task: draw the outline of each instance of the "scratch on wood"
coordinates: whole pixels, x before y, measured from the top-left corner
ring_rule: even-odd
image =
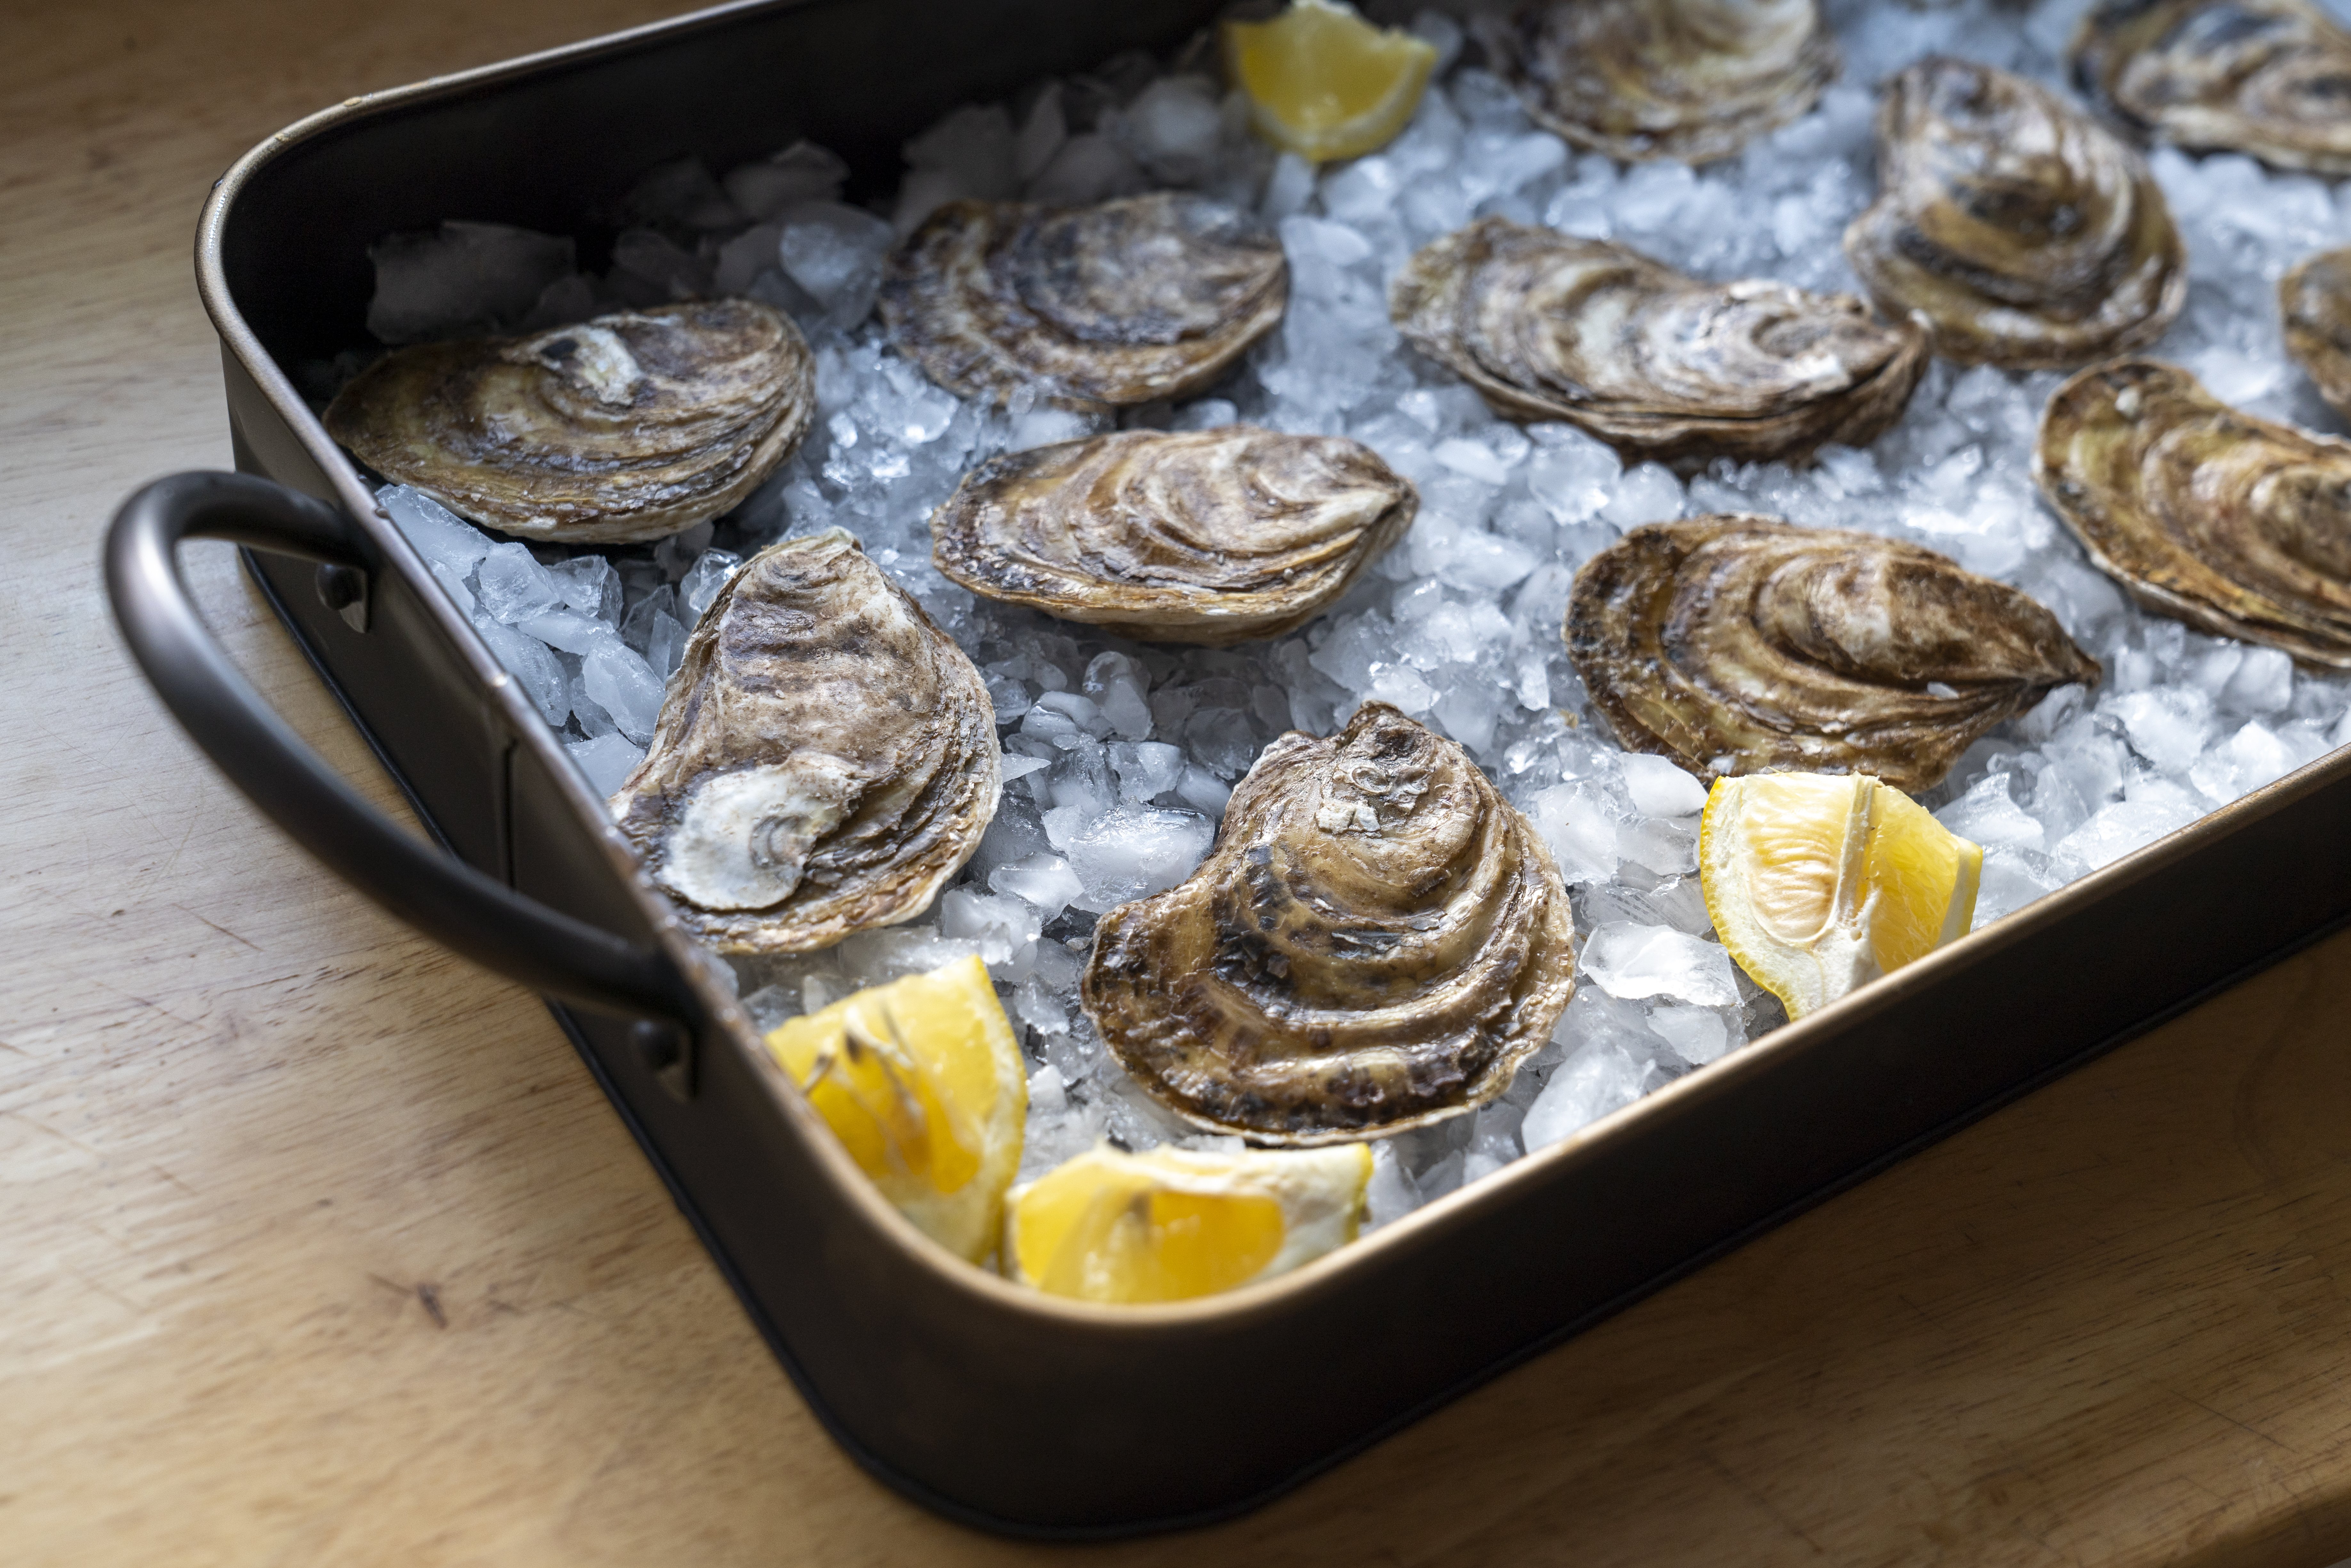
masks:
[[[2294,1451],[2290,1446],[2250,1425],[2166,1385],[2157,1384],[2158,1387],[2189,1404],[2265,1442],[2291,1452]]]
[[[263,949],[240,935],[175,902],[172,906],[217,932],[246,946],[257,954],[262,953]]]
[[[440,1301],[438,1290],[431,1283],[419,1282],[415,1287],[415,1294],[438,1328],[446,1329],[447,1320]]]

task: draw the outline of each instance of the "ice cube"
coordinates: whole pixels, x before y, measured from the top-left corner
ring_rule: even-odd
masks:
[[[1154,82],[1123,109],[1110,118],[1109,132],[1143,170],[1160,182],[1176,186],[1205,183],[1213,171],[1222,131],[1222,117],[1213,84],[1199,76],[1169,76]]]
[[[1085,887],[1066,860],[1049,852],[1040,852],[997,868],[988,874],[987,884],[993,892],[1011,894],[1033,905],[1050,919],[1083,895]]]
[[[488,537],[423,492],[405,486],[390,486],[377,492],[375,500],[427,564],[441,564],[461,580],[469,575],[494,544]]]
[[[1683,487],[1670,470],[1656,463],[1643,463],[1624,475],[1599,516],[1622,530],[1649,521],[1668,520],[1683,515],[1685,497]]]
[[[684,614],[682,624],[691,625],[697,623],[724,584],[742,564],[742,558],[731,551],[714,549],[705,551],[687,571],[676,587]]]
[[[940,930],[944,936],[973,942],[984,963],[994,968],[1009,963],[1038,940],[1042,925],[1039,910],[1018,897],[990,896],[963,886],[943,893],[938,903]]]
[[[1615,874],[1619,862],[1615,825],[1599,801],[1583,786],[1553,785],[1538,791],[1528,803],[1529,817],[1550,847],[1565,881],[1571,883],[1605,882]]]
[[[2211,721],[2211,699],[2192,685],[2131,692],[2110,700],[2103,706],[2119,719],[2133,748],[2166,773],[2182,773],[2201,755]]]
[[[630,773],[643,761],[646,749],[616,732],[595,737],[564,742],[567,753],[587,779],[592,791],[600,797],[608,797],[616,792]]]
[[[549,726],[561,726],[569,716],[567,672],[546,644],[477,611],[471,617],[473,626],[499,662],[513,676],[525,695]]]
[[[1647,1019],[1648,1027],[1672,1048],[1676,1055],[1693,1065],[1703,1065],[1719,1059],[1729,1051],[1732,1043],[1731,1030],[1722,1011],[1699,1007],[1668,1006],[1656,1009]]]
[[[1995,845],[2037,851],[2045,848],[2046,835],[2043,823],[2022,809],[2012,793],[2012,775],[2003,769],[1980,778],[1961,798],[1934,813],[1938,821],[1953,832],[1983,847]]]
[[[566,604],[575,611],[617,625],[623,599],[622,584],[609,560],[600,555],[583,554],[545,568]]]
[[[1663,757],[1627,752],[1621,760],[1627,789],[1635,809],[1646,817],[1678,818],[1692,816],[1702,810],[1708,797],[1707,787],[1684,769]]]
[[[1027,188],[1028,200],[1052,205],[1085,204],[1142,191],[1148,185],[1147,177],[1109,135],[1098,131],[1069,137]]]
[[[477,599],[484,612],[507,625],[560,608],[565,602],[555,580],[520,542],[508,542],[491,547],[476,567]]]
[[[589,695],[606,710],[620,731],[641,747],[650,741],[664,698],[664,678],[618,639],[600,639],[583,656],[582,683]]]
[[[1084,694],[1095,699],[1111,731],[1128,740],[1142,740],[1151,736],[1153,726],[1147,694],[1150,683],[1148,673],[1138,661],[1119,653],[1104,653],[1096,656],[1085,669],[1082,684]]]
[[[1071,901],[1081,908],[1099,914],[1123,903],[1172,887],[1190,874],[1207,852],[1213,837],[1213,826],[1206,817],[1191,811],[1123,806],[1112,809],[1071,838],[1065,847],[1070,864],[1084,886],[1083,896]]]
[[[883,260],[894,236],[890,224],[873,214],[835,203],[816,202],[788,204],[777,216],[781,228],[778,251],[784,272],[824,308],[828,321],[844,329],[861,322],[872,308],[880,282]]]
[[[1729,954],[1719,945],[1666,926],[1627,924],[1605,925],[1593,931],[1581,956],[1581,967],[1604,993],[1621,999],[1667,998],[1709,1007],[1736,1006],[1739,997]]]
[[[736,166],[722,182],[726,194],[747,215],[760,221],[771,221],[787,206],[797,202],[835,200],[849,172],[848,164],[828,150],[802,140],[764,160]]]
[[[1638,1100],[1661,1078],[1654,1062],[1637,1059],[1614,1040],[1599,1040],[1577,1049],[1554,1072],[1530,1108],[1520,1131],[1529,1153],[1560,1142],[1588,1124]]]
[[[450,221],[429,232],[392,234],[367,248],[375,274],[375,288],[367,311],[367,329],[381,342],[400,344],[465,334],[500,331],[519,324],[548,287],[574,270],[576,248],[571,239],[498,224]]]

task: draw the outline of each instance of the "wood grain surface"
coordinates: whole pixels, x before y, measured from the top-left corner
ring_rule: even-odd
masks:
[[[2328,941],[1771,1235],[1462,1401],[1260,1513],[1219,1530],[1114,1547],[1046,1552],[966,1533],[898,1500],[845,1461],[802,1407],[571,1052],[534,1000],[397,928],[295,852],[197,757],[126,663],[98,589],[96,549],[108,510],[141,479],[229,461],[214,347],[191,283],[190,238],[207,183],[250,142],[345,95],[564,41],[674,10],[645,0],[223,0],[0,6],[0,1560],[11,1564],[1085,1563],[2331,1563],[2351,1547],[2351,936]],[[190,552],[213,621],[279,708],[390,810],[391,795],[219,546]]]

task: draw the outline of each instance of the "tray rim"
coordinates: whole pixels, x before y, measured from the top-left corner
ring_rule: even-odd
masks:
[[[443,591],[235,305],[222,251],[238,195],[260,171],[301,144],[371,119],[758,15],[823,5],[830,0],[728,0],[704,9],[346,99],[298,120],[248,149],[212,187],[199,220],[194,251],[199,296],[220,339],[375,546],[426,604],[436,624],[603,852],[668,955],[723,1028],[726,1045],[750,1065],[837,1190],[878,1235],[946,1283],[1006,1308],[1101,1333],[1150,1338],[1166,1328],[1270,1313],[1301,1295],[1343,1290],[1374,1254],[1405,1249],[1535,1182],[1565,1181],[1593,1151],[1666,1124],[1690,1103],[1724,1092],[1818,1039],[1860,1029],[1899,999],[2062,922],[2308,795],[2351,779],[2351,745],[2332,751],[1819,1010],[1776,1030],[1288,1274],[1189,1302],[1112,1307],[1050,1296],[956,1257],[918,1231],[872,1188],[765,1049],[730,987],[711,977],[712,959],[684,932],[537,711]],[[2335,928],[2325,925],[2107,1036],[2084,1044],[2054,1065],[1728,1237],[1643,1286],[1582,1315],[1272,1490],[1280,1491],[1581,1329],[2137,1035]],[[714,1237],[696,1220],[695,1229],[731,1280],[732,1269]],[[1246,1511],[1270,1493],[1169,1527]],[[904,1479],[845,1443],[899,1486]],[[800,1393],[821,1413],[822,1405],[803,1383]]]

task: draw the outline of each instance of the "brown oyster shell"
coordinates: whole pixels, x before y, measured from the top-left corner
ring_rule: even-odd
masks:
[[[931,519],[935,562],[944,574],[977,593],[1143,640],[1219,646],[1291,632],[1337,599],[1410,526],[1418,493],[1365,445],[1344,437],[1288,434],[1238,425],[1197,432],[1128,431],[999,455],[968,475]]]
[[[2278,285],[2284,342],[2292,357],[2301,365],[2328,405],[2351,420],[2351,246],[2310,256],[2288,271]]]
[[[1889,316],[1917,315],[1931,331],[1935,352],[1958,361],[2016,368],[2064,368],[2154,341],[2185,304],[2186,256],[2163,196],[2137,151],[2035,83],[1971,61],[1929,57],[1888,81],[1877,114],[1880,194],[1844,233],[1845,253],[1877,306]]]
[[[1390,287],[1390,315],[1407,341],[1469,381],[1499,415],[1521,421],[1566,420],[1637,459],[1802,460],[1825,442],[1865,445],[1898,419],[1928,361],[1926,332],[1912,323],[1886,326],[1852,295],[1817,295],[1769,280],[1703,283],[1612,241],[1579,238],[1491,215],[1432,243],[1413,256]]]
[[[907,593],[866,558],[854,538],[838,528],[770,546],[737,570],[696,624],[666,695],[647,756],[609,802],[617,823],[689,931],[724,954],[783,954],[822,948],[854,932],[917,916],[976,848],[998,806],[1001,768],[992,706],[978,672]]]
[[[1179,887],[1114,908],[1101,920],[1081,984],[1082,1004],[1122,1065],[1155,1097],[1194,1125],[1269,1145],[1309,1145],[1404,1130],[1467,1113],[1501,1094],[1520,1065],[1547,1041],[1573,991],[1573,915],[1559,874],[1541,838],[1458,747],[1384,704],[1365,704],[1336,737],[1289,733],[1270,743],[1233,792],[1210,854]]]
[[[2344,176],[2351,168],[2351,37],[2319,7],[2304,0],[2103,0],[2083,18],[2071,47],[2073,76],[2077,89],[2107,120],[2140,140],[2166,141],[2198,152],[2234,151],[2247,153],[2276,168]]]
[[[2351,668],[2351,444],[2245,415],[2213,398],[2188,371],[2143,358],[2096,366],[2070,379],[2053,395],[2043,416],[2034,463],[2041,490],[2100,567],[2149,608],[2216,633],[2279,648],[2306,663]]]
[[[2060,685],[2097,683],[2101,669],[2038,601],[1921,547],[1869,534],[1800,528],[1762,517],[1726,514],[1638,527],[1590,559],[1575,576],[1564,630],[1572,660],[1625,747],[1666,756],[1701,778],[1778,769],[1866,773],[1913,793],[1939,784],[1969,744],[1999,723],[2027,711]]]
[[[788,457],[807,433],[816,408],[812,355],[790,319],[757,300],[725,299],[620,312],[522,338],[434,342],[394,350],[348,383],[324,414],[329,433],[380,475],[426,492],[460,515],[515,537],[574,543],[614,543],[660,538],[733,509]]]
[[[1572,144],[1628,161],[1671,158],[1698,164],[1735,154],[1753,137],[1804,116],[1840,71],[1840,57],[1817,0],[1539,0],[1506,16],[1484,19],[1477,30],[1498,70],[1518,89],[1534,120]]]
[[[1250,213],[1188,192],[1163,192],[1068,210],[1014,203],[951,201],[931,214],[887,258],[879,305],[893,347],[916,361],[932,380],[960,395],[1001,402],[1027,386],[1043,401],[1089,413],[1182,396],[1207,386],[1280,319],[1287,296],[1287,267],[1277,235]]]

